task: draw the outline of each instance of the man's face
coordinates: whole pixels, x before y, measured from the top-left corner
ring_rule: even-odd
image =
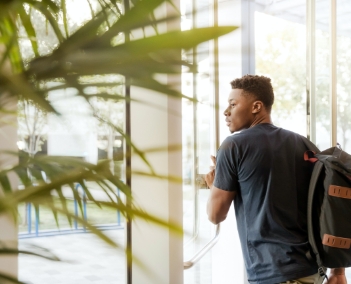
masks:
[[[228,127],[231,133],[245,129],[250,127],[254,120],[253,107],[254,98],[251,96],[242,95],[242,89],[233,89],[230,93],[228,99],[228,108],[224,111],[224,115],[226,116],[225,120]]]

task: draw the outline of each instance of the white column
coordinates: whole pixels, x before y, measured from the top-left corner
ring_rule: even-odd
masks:
[[[171,151],[167,149],[170,145],[181,145],[181,105],[180,100],[172,99],[167,96],[138,88],[131,88],[132,98],[157,104],[157,107],[141,103],[132,103],[131,110],[131,137],[133,142],[142,150],[154,148],[160,148],[160,150],[146,155],[146,159],[150,162],[156,173],[163,175],[181,176],[181,150]],[[183,254],[182,235],[173,234],[170,230],[151,223],[135,219],[132,223],[132,251],[137,260],[141,262],[144,267],[139,266],[136,262],[133,263],[132,272],[133,283],[153,284],[176,283],[182,283],[183,273]],[[174,222],[180,226],[182,225],[182,184],[159,179],[132,174],[132,180],[131,184],[133,197],[136,203],[147,212],[161,218]],[[132,157],[132,169],[137,171],[150,172],[146,165],[135,153]]]
[[[6,125],[1,125],[0,132],[0,151],[17,151],[16,141],[17,143],[17,119],[16,115],[6,115],[0,114],[0,121],[6,121]],[[0,243],[10,248],[17,248],[18,239],[18,232],[17,227],[11,215],[0,214]],[[0,255],[0,273],[9,275],[13,277],[17,277],[18,269],[18,256]],[[16,156],[0,153],[0,171],[1,171],[8,167],[17,163],[18,159]],[[10,100],[10,105],[8,102],[5,106],[1,104],[6,100],[4,94],[0,94],[0,104],[8,110],[16,110],[17,104],[17,100]],[[17,179],[15,175],[10,176],[10,180],[12,188],[17,188]],[[3,190],[0,185],[0,194],[3,194]],[[5,284],[8,282],[0,282]]]
[[[131,102],[131,139],[139,149],[143,150],[159,148],[159,150],[146,155],[147,160],[159,175],[182,177],[182,152],[180,147],[175,151],[171,146],[182,146],[181,100],[140,88],[131,87],[131,98],[145,103]],[[155,284],[183,284],[183,238],[182,234],[176,234],[167,228],[161,227],[150,222],[139,220],[132,220],[132,255],[143,265],[141,266],[134,260],[132,267],[132,283]],[[134,201],[147,212],[182,227],[183,214],[182,201],[182,183],[159,179],[152,177],[147,177],[132,173],[131,185]],[[138,155],[132,154],[132,170],[150,172],[148,168]],[[172,77],[164,76],[159,78],[162,82],[174,86],[180,86],[180,75]],[[180,29],[179,22],[158,27],[160,32],[172,29]],[[173,12],[171,7],[164,6],[156,12],[162,16]]]
[[[17,116],[14,114],[7,114],[1,111],[0,116],[1,125],[0,123],[0,151],[17,151]],[[17,248],[18,238],[18,234],[17,227],[11,215],[0,214],[0,242],[8,247]],[[0,272],[9,275],[13,277],[17,277],[18,271],[18,257],[16,256],[0,255]],[[17,108],[17,100],[9,97],[6,93],[0,93],[0,104],[2,109],[16,112]],[[18,158],[12,155],[7,155],[1,152],[0,157],[0,171],[18,162]],[[17,188],[18,181],[15,175],[9,177],[12,188]],[[5,62],[2,67],[2,72],[11,72],[10,62]],[[5,50],[4,50],[3,46],[0,46],[0,61]],[[0,185],[0,195],[4,193]],[[1,283],[7,284],[3,280]]]

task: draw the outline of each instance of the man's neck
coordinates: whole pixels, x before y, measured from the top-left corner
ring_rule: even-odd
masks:
[[[264,123],[273,124],[271,118],[272,117],[268,114],[264,114],[266,115],[260,115],[256,116],[250,127],[250,128],[256,125]]]

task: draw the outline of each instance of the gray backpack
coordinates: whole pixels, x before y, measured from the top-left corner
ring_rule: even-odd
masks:
[[[319,267],[319,271],[322,276],[325,276],[323,267],[331,268],[346,267],[351,267],[351,155],[341,150],[341,147],[333,147],[320,152],[316,146],[310,142],[308,146],[310,150],[305,153],[305,160],[312,162],[314,166],[310,182],[308,197],[308,236],[312,251]]]

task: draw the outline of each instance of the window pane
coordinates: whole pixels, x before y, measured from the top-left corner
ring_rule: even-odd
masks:
[[[270,15],[263,12],[255,12],[255,42],[256,74],[271,77],[275,95],[275,101],[273,106],[272,115],[273,123],[278,126],[306,135],[306,27],[298,18],[280,17]],[[298,8],[302,10],[305,6]],[[299,16],[303,17],[303,14]]]
[[[351,66],[350,61],[351,51],[351,27],[349,19],[349,15],[350,1],[336,1],[337,5],[337,95],[337,142],[341,144],[342,149],[351,154],[351,114],[350,110],[351,106]],[[346,268],[346,276],[349,283],[351,282],[351,268]]]
[[[110,168],[117,178],[124,180],[124,140],[117,129],[123,129],[125,120],[124,101],[119,102],[102,99],[98,96],[88,102],[77,95],[77,90],[73,88],[55,89],[60,84],[64,84],[63,79],[59,78],[53,82],[41,82],[42,88],[54,88],[48,95],[48,99],[61,115],[59,116],[40,111],[33,102],[18,101],[18,148],[32,155],[41,155],[73,157],[95,164],[102,159],[111,159]],[[123,250],[118,251],[99,239],[82,225],[62,215],[54,216],[51,209],[42,205],[35,208],[31,203],[19,205],[19,248],[36,252],[35,246],[44,248],[56,254],[63,262],[57,262],[37,257],[20,254],[18,258],[19,268],[18,274],[21,281],[38,284],[57,283],[64,283],[68,284],[93,282],[100,283],[125,283],[126,273],[125,254]],[[62,187],[62,193],[67,202],[67,208],[64,208],[56,192],[52,192],[54,203],[58,208],[67,209],[71,214],[85,219],[91,224],[100,228],[107,235],[123,247],[125,243],[124,220],[116,209],[101,208],[94,204],[91,197],[99,201],[107,201],[108,197],[98,184],[86,180],[87,187],[93,196],[86,196],[80,184],[74,184],[74,189],[67,185]],[[76,80],[82,84],[86,95],[124,95],[124,77],[112,74],[107,76],[95,76],[80,77]],[[86,23],[92,16],[92,8],[96,13],[102,8],[98,0],[88,1],[72,0],[66,2],[67,29],[69,36]],[[25,6],[26,12],[30,13],[31,20],[36,33],[36,39],[41,55],[48,54],[58,47],[59,43],[49,23],[45,23],[43,15],[37,10]],[[19,22],[20,45],[21,53],[26,62],[34,57],[29,39],[24,29]],[[65,31],[62,12],[53,20],[61,30]],[[77,192],[83,200],[79,205],[73,192]],[[112,186],[112,190],[119,194],[119,190]],[[35,178],[30,176],[32,183],[36,183]]]
[[[192,72],[184,68],[182,74],[182,92],[187,96],[198,100],[198,102],[192,102],[188,100],[183,100],[182,112],[183,122],[183,208],[184,232],[184,259],[189,260],[204,247],[211,237],[211,232],[212,224],[208,221],[206,213],[206,205],[209,191],[205,187],[201,180],[200,174],[204,174],[208,172],[210,164],[211,147],[216,139],[212,136],[213,121],[214,117],[213,113],[213,84],[211,81],[211,53],[210,49],[211,43],[207,42],[199,45],[194,49],[183,53],[183,60],[197,65],[197,72]],[[195,1],[181,1],[182,13],[182,29],[188,29],[192,26],[197,28],[210,26],[210,16],[211,10],[210,1],[206,0],[199,0]],[[184,271],[184,284],[190,284],[195,283],[210,284],[212,279],[211,258],[211,252],[209,252],[193,267]]]
[[[351,51],[351,28],[349,18],[346,16],[350,15],[345,13],[351,4],[346,1],[337,1],[337,52],[337,108],[338,106],[337,119],[338,128],[337,131],[337,140],[345,151],[351,153],[351,114],[350,110],[351,106],[351,66],[350,61]]]

